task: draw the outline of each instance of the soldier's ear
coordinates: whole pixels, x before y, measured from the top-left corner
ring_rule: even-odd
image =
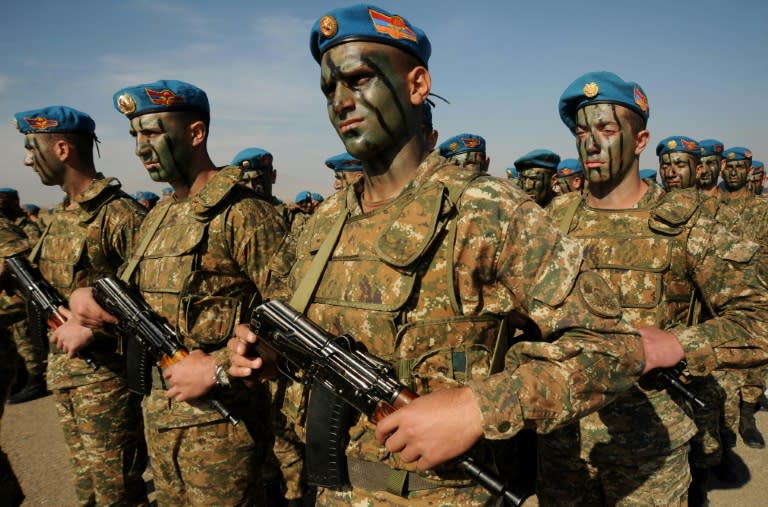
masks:
[[[202,121],[198,121],[191,122],[188,128],[189,130],[192,146],[198,146],[204,143],[206,138],[207,132],[207,128],[206,124]]]
[[[646,147],[650,139],[650,134],[649,130],[645,129],[638,132],[635,139],[636,141],[636,146],[634,151],[635,155],[639,156]]]
[[[431,76],[427,68],[423,66],[415,66],[412,70],[408,72],[407,79],[410,101],[413,106],[421,106],[425,101],[429,95],[431,88]]]
[[[66,161],[70,156],[72,152],[72,145],[68,142],[62,139],[58,139],[53,143],[52,150],[56,157],[62,162]]]

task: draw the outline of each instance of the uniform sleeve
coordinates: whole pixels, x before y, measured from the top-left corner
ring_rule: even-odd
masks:
[[[688,264],[695,283],[708,310],[714,317],[700,324],[690,327],[672,331],[683,345],[690,372],[696,376],[703,376],[717,368],[748,368],[768,362],[768,292],[765,269],[766,251],[757,244],[735,236],[706,214],[701,214],[692,227],[688,242]]]
[[[136,242],[140,239],[139,234],[140,227],[145,217],[146,213],[143,207],[126,199],[120,199],[113,202],[110,211],[107,216],[106,223],[110,253],[113,256],[118,260],[118,267],[126,262],[136,246]]]
[[[519,311],[532,319],[540,331],[541,340],[519,342],[508,350],[504,371],[469,383],[479,403],[486,437],[491,439],[508,438],[527,426],[543,433],[551,431],[599,409],[637,381],[645,365],[642,342],[637,332],[622,319],[617,296],[600,276],[582,268],[582,249],[574,240],[561,236],[543,210],[529,200],[506,212],[510,217],[506,233],[496,256],[496,279],[511,296],[512,306],[506,311]]]

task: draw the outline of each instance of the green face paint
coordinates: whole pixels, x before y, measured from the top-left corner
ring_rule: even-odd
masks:
[[[727,161],[721,175],[724,183],[729,192],[734,192],[740,190],[746,186],[747,182],[747,178],[751,169],[751,162],[747,160],[738,160],[736,161]]]
[[[321,67],[321,88],[327,100],[327,112],[330,120],[349,153],[358,159],[369,160],[381,153],[403,144],[409,136],[407,109],[411,107],[402,75],[394,70],[393,53],[381,50],[382,45],[368,42],[350,42],[332,48],[323,55]]]
[[[696,185],[696,167],[698,164],[696,157],[688,153],[680,152],[672,152],[663,154],[659,157],[660,171],[663,181],[669,189],[680,188],[689,188]]]
[[[618,104],[590,104],[578,110],[576,119],[577,123],[576,133],[577,147],[584,169],[585,176],[590,183],[598,184],[617,183],[623,179],[633,166],[635,144],[628,122],[621,116],[620,111],[630,112]]]
[[[722,157],[718,155],[713,155],[709,156],[705,156],[701,158],[701,163],[703,168],[698,177],[698,186],[701,188],[711,188],[717,183],[717,179],[719,174]]]
[[[54,155],[51,148],[40,142],[40,138],[38,136],[47,134],[26,134],[24,147],[26,151],[24,162],[25,165],[32,168],[38,175],[42,183],[47,186],[63,185],[63,179],[65,170],[64,166]]]
[[[136,139],[136,147],[135,152],[144,165],[151,179],[158,182],[171,182],[180,181],[188,184],[189,175],[187,173],[192,157],[191,144],[184,137],[187,131],[186,125],[179,121],[175,113],[163,112],[146,114],[131,119],[131,133]]]
[[[527,168],[520,171],[518,179],[520,187],[534,200],[541,205],[545,204],[551,199],[553,195],[551,182],[553,173],[551,170],[540,168]]]

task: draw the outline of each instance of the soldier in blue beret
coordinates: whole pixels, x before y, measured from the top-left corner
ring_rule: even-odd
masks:
[[[439,149],[441,155],[457,165],[479,173],[487,173],[490,162],[490,158],[486,156],[486,146],[485,139],[481,136],[475,134],[463,133],[452,137],[440,144]]]
[[[668,190],[675,189],[697,187],[697,176],[703,169],[700,160],[701,149],[697,141],[685,136],[670,136],[659,142],[656,148],[656,153],[659,158],[659,169],[661,173],[663,182]]]
[[[158,505],[257,505],[263,495],[260,473],[267,445],[271,445],[270,395],[266,384],[251,391],[239,383],[228,381],[226,344],[232,330],[262,297],[268,280],[268,261],[285,234],[285,225],[273,207],[241,184],[242,166],[216,167],[208,151],[210,112],[208,95],[196,85],[176,80],[161,80],[122,88],[113,95],[114,108],[128,119],[137,157],[153,180],[170,184],[174,196],[151,210],[140,232],[140,241],[134,242],[133,262],[127,265],[121,276],[132,281],[152,309],[178,331],[179,338],[190,350],[190,354],[169,367],[152,369],[151,388],[146,390],[142,406]],[[70,305],[81,320],[97,327],[110,319],[93,299],[89,290],[74,294]],[[211,391],[220,390],[222,401],[242,423],[234,426],[211,404],[202,401]],[[141,363],[128,365],[141,376]],[[205,303],[215,296],[216,308]]]
[[[584,245],[588,264],[613,281],[619,295],[623,314],[647,339],[646,359],[659,354],[670,367],[684,358],[698,394],[709,408],[719,406],[721,393],[711,376],[724,357],[742,357],[728,364],[743,368],[768,354],[768,321],[761,314],[768,305],[766,286],[759,280],[758,245],[726,230],[713,212],[710,199],[702,200],[695,188],[667,192],[652,180],[639,178],[639,160],[650,139],[648,98],[640,85],[608,72],[590,72],[579,77],[566,88],[559,101],[560,118],[573,134],[588,184],[583,195],[569,194],[555,200],[548,209],[559,227]],[[720,447],[716,439],[703,455],[689,457],[689,440],[700,429],[710,428],[694,424],[669,388],[642,378],[639,388],[621,393],[612,403],[568,427],[539,436],[538,498],[541,505],[684,505],[689,494],[692,504],[706,503],[707,470],[719,458]],[[703,307],[714,310],[712,319],[699,319],[690,297],[698,293]],[[737,261],[731,252],[745,248]],[[710,410],[713,422],[719,414]],[[668,144],[661,146],[659,153],[669,148]]]
[[[37,205],[29,203],[22,204],[22,210],[26,213],[28,218],[33,222],[38,223],[40,219],[39,216],[40,209]]]
[[[169,198],[172,197],[173,193],[173,188],[171,187],[166,187],[162,189],[161,196],[161,200],[164,200]]]
[[[349,153],[345,152],[328,158],[324,164],[334,172],[334,190],[337,191],[341,190],[352,184],[362,176],[363,172],[362,163],[357,159],[352,157]]]
[[[310,41],[312,54],[320,64],[320,82],[330,121],[349,153],[363,162],[364,178],[325,200],[297,241],[296,258],[284,291],[270,296],[286,298],[331,335],[352,331],[363,346],[396,368],[404,384],[414,386],[422,396],[378,421],[374,432],[368,418],[353,416],[346,453],[351,487],[340,484],[319,491],[318,505],[490,505],[495,499],[451,463],[438,467],[485,439],[506,440],[527,427],[547,431],[568,423],[610,401],[605,392],[620,392],[634,384],[642,369],[642,340],[622,323],[616,297],[600,277],[580,278],[582,253],[575,242],[562,238],[542,209],[507,181],[475,173],[445,162],[437,151],[429,151],[423,131],[423,106],[433,86],[428,68],[429,44],[425,34],[405,18],[368,4],[331,10],[313,25]],[[525,358],[502,372],[504,342],[505,322],[512,311],[528,318],[546,344],[514,345],[507,357]],[[247,346],[257,338],[241,327],[230,344],[233,375],[247,377],[264,364],[251,356]],[[301,428],[318,423],[317,409],[299,396],[283,408]],[[315,477],[324,470],[308,470],[306,475]],[[304,278],[311,264],[316,276]],[[584,364],[601,366],[584,372]]]
[[[647,168],[645,169],[641,169],[639,172],[640,178],[645,180],[646,179],[656,182],[657,180],[657,170]]]
[[[721,163],[721,171],[720,175],[724,184],[724,188],[721,192],[724,199],[729,201],[736,200],[744,200],[753,195],[747,185],[749,176],[752,171],[752,150],[742,147],[732,147],[723,151],[723,159]]]
[[[122,190],[118,179],[103,176],[95,167],[93,149],[96,141],[95,123],[89,115],[70,107],[58,105],[15,113],[16,126],[24,136],[25,164],[35,172],[45,186],[59,186],[65,193],[64,201],[51,213],[46,229],[30,255],[44,277],[65,300],[79,287],[104,274],[115,273],[128,258],[130,248],[146,211]],[[145,486],[141,477],[146,456],[138,451],[144,448],[138,406],[125,381],[125,358],[119,351],[119,339],[114,333],[86,328],[65,309],[66,322],[49,333],[50,346],[47,363],[46,385],[53,393],[73,465],[75,490],[80,505],[134,505],[147,503]],[[91,355],[99,366],[96,370],[81,357],[81,352]],[[34,376],[39,376],[43,395],[46,391],[42,368]],[[126,467],[127,460],[136,460],[137,467]]]
[[[505,172],[507,179],[512,180],[515,184],[519,186],[520,185],[519,178],[519,174],[516,167],[512,166],[507,168],[506,168]]]
[[[156,205],[159,200],[159,196],[153,192],[147,191],[141,191],[137,193],[137,201],[148,210],[150,210]]]
[[[560,158],[556,153],[546,149],[536,149],[520,157],[514,162],[519,174],[520,187],[543,208],[547,206],[555,195],[553,187],[556,184],[555,177]]]
[[[584,185],[583,171],[579,159],[562,159],[557,166],[556,182],[560,190],[561,195],[572,192],[581,192]]]
[[[313,212],[324,200],[324,198],[321,194],[314,192],[312,192],[311,196],[312,204],[312,208]]]
[[[702,169],[697,178],[697,186],[704,195],[711,196],[719,196],[718,179],[720,175],[723,158],[724,145],[721,141],[714,139],[706,139],[699,141],[701,156]]]
[[[752,169],[749,180],[749,187],[753,194],[758,195],[762,195],[763,191],[763,186],[765,175],[765,170],[763,162],[752,160]]]

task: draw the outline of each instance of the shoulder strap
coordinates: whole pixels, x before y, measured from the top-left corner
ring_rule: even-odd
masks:
[[[158,214],[157,218],[145,232],[139,245],[136,250],[131,256],[131,258],[126,268],[123,272],[120,278],[127,283],[129,283],[132,275],[142,258],[150,242],[154,236],[160,225],[166,216],[170,207],[173,202],[173,198],[169,198],[161,205],[163,208]]]
[[[48,234],[52,224],[53,220],[51,220],[48,224],[43,232],[37,242],[32,249],[27,259],[32,263],[34,263],[41,250],[43,240]]]
[[[580,193],[577,198],[575,198],[569,203],[561,220],[559,225],[559,229],[562,235],[567,235],[570,229],[571,224],[574,217],[581,203],[582,198]]]

